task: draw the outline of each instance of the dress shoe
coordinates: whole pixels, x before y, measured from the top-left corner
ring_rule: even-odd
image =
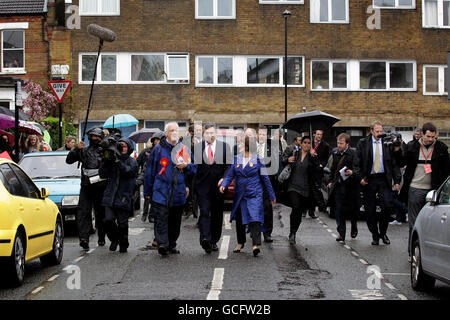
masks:
[[[273,241],[272,237],[270,236],[264,236],[264,242],[268,243],[272,243]]]
[[[373,245],[379,245],[379,239],[372,239],[374,240],[370,243]]]
[[[212,248],[210,242],[207,240],[203,240],[201,243],[202,248],[204,249],[206,253],[210,254],[212,252]]]
[[[164,256],[168,255],[168,251],[166,247],[162,246],[161,245],[158,249],[158,253],[162,255],[163,256]]]
[[[142,222],[145,222],[147,220],[147,216],[149,215],[145,214],[142,214],[141,219]]]
[[[306,212],[303,212],[302,215],[303,218],[307,217],[306,216]]]
[[[345,244],[345,239],[342,237],[340,236],[339,235],[337,239],[336,237],[336,241],[341,243]]]
[[[103,236],[104,237],[99,237],[98,241],[98,245],[100,246],[104,246],[105,244],[105,237]]]
[[[296,243],[295,235],[294,233],[290,233],[289,236],[289,243],[292,245]]]
[[[111,251],[116,251],[117,248],[119,244],[119,241],[115,240],[111,242],[109,249]]]
[[[385,235],[381,236],[382,241],[384,244],[389,245],[390,243],[390,241],[388,237],[386,236],[388,235]]]
[[[126,253],[127,251],[127,246],[120,246],[119,248],[119,252],[122,253]]]
[[[237,245],[241,247],[240,248],[239,250],[237,246],[233,251],[235,253],[240,253],[242,249],[243,249],[245,244],[239,244]]]
[[[172,254],[180,254],[180,251],[179,250],[175,248],[171,248],[170,250],[169,248],[169,253]]]
[[[356,226],[354,228],[352,225],[351,232],[351,238],[356,238],[356,237],[358,234],[358,230]]]
[[[85,250],[89,250],[89,244],[88,240],[80,240],[80,246]]]
[[[317,219],[318,217],[318,216],[314,214],[316,213],[313,213],[309,215],[311,216],[310,217],[313,219]]]
[[[211,244],[211,250],[214,251],[218,251],[218,247],[216,243],[212,243],[214,244]]]
[[[257,247],[253,249],[253,254],[255,258],[260,252],[260,249]]]

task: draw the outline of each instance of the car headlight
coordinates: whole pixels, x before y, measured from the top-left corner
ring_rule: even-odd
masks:
[[[62,199],[62,206],[74,206],[78,205],[79,200],[79,196],[64,196]]]

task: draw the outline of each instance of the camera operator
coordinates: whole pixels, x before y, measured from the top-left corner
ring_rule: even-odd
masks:
[[[100,127],[95,127],[88,131],[89,146],[85,147],[85,143],[81,140],[77,146],[68,153],[66,160],[66,164],[72,164],[79,161],[82,163],[81,170],[81,185],[77,215],[77,223],[80,245],[85,250],[89,250],[89,241],[90,231],[92,227],[92,209],[94,206],[95,214],[95,222],[98,233],[98,245],[102,247],[105,243],[105,234],[103,225],[104,213],[104,209],[101,205],[104,191],[107,183],[99,178],[98,171],[102,158],[100,143],[105,135]]]
[[[103,198],[102,204],[105,208],[105,218],[104,222],[108,237],[111,242],[109,250],[116,251],[118,244],[122,253],[126,253],[129,245],[128,238],[128,219],[132,205],[132,199],[138,173],[138,166],[136,160],[129,155],[133,152],[133,146],[130,140],[126,138],[121,138],[116,145],[110,144],[117,147],[118,154],[114,153],[103,159],[104,161],[99,170],[100,177],[108,181]],[[108,150],[112,150],[111,146]]]

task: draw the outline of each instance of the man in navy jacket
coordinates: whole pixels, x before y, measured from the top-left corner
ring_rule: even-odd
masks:
[[[181,220],[183,209],[189,190],[186,186],[186,175],[190,175],[196,173],[196,165],[192,163],[190,153],[186,146],[179,142],[178,124],[174,122],[166,124],[165,135],[157,146],[153,150],[148,159],[144,183],[144,197],[151,199],[154,206],[155,222],[155,236],[159,246],[157,251],[162,255],[166,255],[169,253],[180,253],[176,248],[176,242],[180,234]]]

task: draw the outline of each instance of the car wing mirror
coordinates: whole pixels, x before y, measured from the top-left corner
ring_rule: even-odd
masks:
[[[434,205],[436,202],[437,198],[437,194],[436,190],[432,190],[431,192],[430,190],[426,196],[426,202],[430,202],[430,205]]]
[[[41,197],[42,199],[46,199],[49,195],[49,192],[47,188],[41,188]]]

